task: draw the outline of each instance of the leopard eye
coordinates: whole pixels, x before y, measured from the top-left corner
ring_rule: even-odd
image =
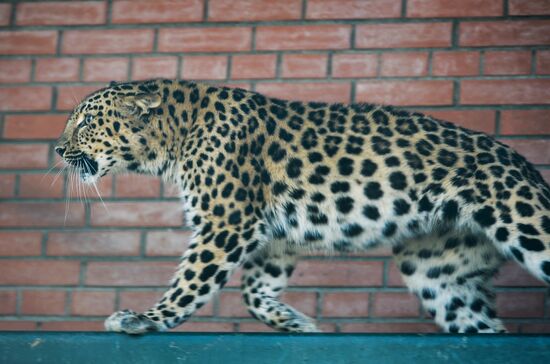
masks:
[[[88,126],[91,122],[93,118],[93,116],[89,114],[86,114],[84,118],[82,122],[81,122],[79,126],[81,127]]]

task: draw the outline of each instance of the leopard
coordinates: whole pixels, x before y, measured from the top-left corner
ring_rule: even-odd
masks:
[[[140,334],[171,329],[188,320],[195,311],[208,302],[227,282],[237,269],[242,268],[242,297],[251,315],[275,330],[289,333],[319,332],[316,321],[280,300],[301,254],[347,254],[379,247],[388,247],[408,289],[416,295],[442,331],[450,333],[506,333],[504,324],[497,316],[491,279],[505,260],[514,260],[543,283],[550,284],[550,188],[535,167],[516,151],[485,133],[470,130],[425,114],[392,106],[364,103],[351,104],[284,100],[247,90],[185,80],[153,79],[140,81],[114,82],[86,97],[74,108],[54,149],[85,183],[94,183],[104,175],[131,172],[158,176],[179,188],[184,214],[192,235],[167,290],[153,307],[143,312],[124,310],[113,313],[105,322],[106,331]]]

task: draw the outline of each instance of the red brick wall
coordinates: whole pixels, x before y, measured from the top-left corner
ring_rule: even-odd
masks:
[[[159,296],[172,273],[189,236],[175,191],[155,178],[139,176],[106,177],[99,185],[104,205],[92,190],[76,191],[58,171],[52,147],[77,99],[108,82],[157,77],[199,79],[253,89],[273,96],[334,101],[367,101],[404,105],[493,135],[516,148],[538,166],[548,181],[550,175],[550,0],[186,0],[178,1],[95,1],[0,3],[0,296],[0,329],[44,330],[101,329],[103,318],[117,308],[145,309]],[[362,255],[339,256],[332,260],[311,255],[299,264],[285,298],[310,315],[316,317],[325,331],[424,331],[436,330],[413,296],[408,295],[386,249]],[[548,290],[512,264],[507,264],[497,280],[499,309],[511,332],[550,332],[550,302]],[[253,331],[266,329],[251,318],[242,307],[236,276],[226,290],[180,330]]]

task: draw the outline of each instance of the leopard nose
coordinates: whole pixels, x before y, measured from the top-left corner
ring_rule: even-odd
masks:
[[[55,152],[62,157],[63,157],[64,154],[66,150],[66,148],[61,146],[56,146],[55,148]]]

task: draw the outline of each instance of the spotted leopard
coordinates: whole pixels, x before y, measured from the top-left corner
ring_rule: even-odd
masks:
[[[157,175],[179,186],[188,223],[194,233],[169,288],[156,305],[142,314],[127,310],[114,313],[104,322],[107,330],[133,334],[170,329],[184,322],[199,308],[208,302],[239,267],[243,267],[242,290],[245,304],[254,317],[277,330],[291,332],[317,332],[316,322],[278,299],[294,269],[297,255],[306,252],[353,252],[380,246],[390,247],[406,283],[445,332],[501,332],[505,330],[495,311],[494,294],[489,280],[506,258],[514,259],[536,277],[550,284],[550,188],[531,164],[512,149],[485,134],[465,129],[415,112],[369,104],[350,105],[292,101],[269,98],[255,92],[183,81],[152,80],[115,84],[91,94],[75,108],[55,149],[67,163],[76,166],[84,182],[94,182],[104,175],[128,171]]]

